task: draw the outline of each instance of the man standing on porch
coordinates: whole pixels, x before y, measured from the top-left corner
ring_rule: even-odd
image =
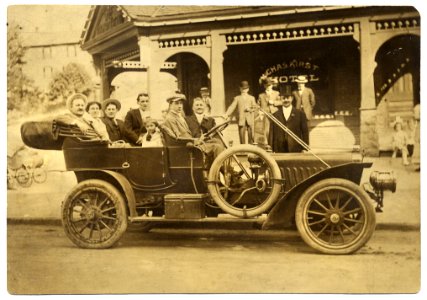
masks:
[[[306,76],[303,75],[299,75],[295,81],[298,86],[297,90],[293,92],[293,96],[296,102],[295,107],[298,109],[302,110],[305,114],[308,121],[310,121],[311,120],[313,116],[312,111],[315,105],[315,96],[311,88],[306,87],[305,85],[308,81]]]
[[[248,81],[242,81],[240,85],[240,92],[241,94],[235,97],[232,103],[227,110],[224,117],[227,119],[231,116],[237,107],[238,110],[238,117],[239,135],[240,143],[242,144],[246,143],[245,134],[248,133],[248,140],[249,144],[253,144],[253,134],[254,112],[254,107],[256,107],[256,102],[254,97],[248,93],[249,91],[249,86]]]

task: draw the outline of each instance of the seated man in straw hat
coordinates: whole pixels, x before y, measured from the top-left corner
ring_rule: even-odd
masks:
[[[102,120],[106,126],[109,137],[112,142],[119,141],[123,140],[123,141],[134,144],[141,144],[141,138],[131,130],[127,129],[122,120],[116,119],[116,115],[121,108],[121,104],[118,100],[114,99],[107,99],[103,101],[102,106],[105,115]]]
[[[162,127],[164,129],[165,133],[177,140],[190,141],[204,152],[209,155],[213,155],[214,158],[218,156],[224,149],[224,146],[219,143],[214,139],[206,141],[203,140],[203,136],[199,138],[194,137],[183,115],[183,103],[186,99],[183,94],[176,94],[166,99],[169,104],[169,110]]]
[[[69,113],[56,117],[55,121],[60,124],[73,125],[78,127],[84,136],[90,139],[108,140],[108,136],[105,130],[105,126],[96,121],[90,114],[86,113],[85,109],[87,102],[87,98],[84,94],[76,93],[68,98],[66,102],[66,106],[69,111]]]

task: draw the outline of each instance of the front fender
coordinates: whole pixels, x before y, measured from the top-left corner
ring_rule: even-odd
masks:
[[[372,163],[348,163],[323,170],[307,178],[294,186],[279,199],[270,211],[267,218],[263,224],[262,229],[284,228],[293,226],[296,206],[298,200],[302,193],[311,185],[321,180],[329,178],[340,178],[349,180],[359,185],[364,168],[368,168],[371,167]]]
[[[133,189],[131,185],[124,175],[114,171],[104,170],[97,171],[74,171],[78,182],[88,179],[99,179],[104,180],[112,184],[117,188],[124,194],[127,204],[129,211],[129,215],[131,218],[137,216],[136,207],[136,200],[135,195]]]

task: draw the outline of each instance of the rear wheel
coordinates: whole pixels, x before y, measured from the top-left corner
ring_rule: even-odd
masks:
[[[120,192],[111,184],[101,180],[94,179],[81,182],[75,186],[67,196],[62,206],[62,220],[66,235],[76,245],[83,248],[108,248],[114,245],[121,237],[126,230],[127,226],[127,215],[125,202]]]
[[[369,197],[361,187],[350,181],[336,178],[319,181],[306,190],[300,198],[296,208],[296,225],[301,236],[306,243],[313,248],[321,252],[328,254],[347,254],[355,252],[363,246],[371,237],[375,229],[375,212]]]

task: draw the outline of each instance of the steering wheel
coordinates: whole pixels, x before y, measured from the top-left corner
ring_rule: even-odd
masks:
[[[207,132],[204,134],[205,138],[209,138],[213,136],[215,133],[223,131],[229,124],[231,121],[232,120],[228,120],[223,123],[217,125],[212,128]]]

